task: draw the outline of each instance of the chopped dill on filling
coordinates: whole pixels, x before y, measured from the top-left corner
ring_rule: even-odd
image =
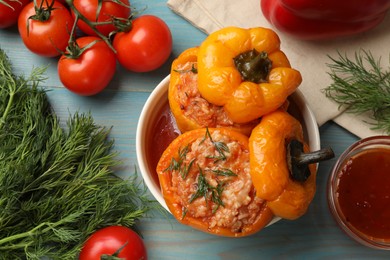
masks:
[[[232,170],[224,167],[218,166],[219,162],[227,159],[227,153],[231,153],[225,142],[214,141],[208,129],[206,129],[205,135],[198,145],[206,145],[211,143],[213,146],[218,155],[202,155],[204,158],[213,159],[214,168],[203,168],[197,163],[196,181],[194,183],[194,187],[196,187],[196,191],[192,194],[188,201],[191,205],[198,198],[204,198],[206,205],[212,202],[214,205],[212,211],[213,215],[220,206],[224,206],[222,199],[222,193],[227,182],[226,178],[235,177],[238,175]],[[185,180],[191,170],[196,171],[193,167],[194,163],[196,163],[197,158],[187,158],[190,152],[190,144],[185,145],[187,146],[181,147],[178,151],[178,158],[172,158],[169,166],[164,170],[167,171],[176,172],[181,176],[182,180]],[[212,173],[214,177],[211,178],[218,184],[210,184],[211,180],[207,180],[205,172]],[[183,214],[182,218],[184,218],[187,213],[188,209],[183,206]],[[208,139],[210,143],[204,143]],[[225,180],[220,180],[222,178]]]

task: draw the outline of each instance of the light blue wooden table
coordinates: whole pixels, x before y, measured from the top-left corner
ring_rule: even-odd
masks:
[[[153,217],[141,219],[139,227],[144,237],[150,259],[291,259],[359,259],[390,258],[390,252],[369,249],[359,245],[347,237],[337,226],[329,212],[326,197],[326,186],[327,178],[335,159],[320,164],[318,172],[317,193],[306,215],[295,221],[281,221],[252,236],[238,239],[218,237],[202,233],[177,223],[172,217],[156,213]],[[166,0],[144,0],[139,3],[148,5],[145,13],[154,14],[164,19],[172,31],[174,43],[171,58],[163,67],[151,73],[137,74],[120,69],[109,87],[102,93],[93,97],[81,97],[71,93],[62,86],[57,75],[56,64],[57,60],[39,57],[29,52],[24,46],[15,28],[0,31],[0,47],[5,50],[11,59],[17,74],[28,74],[34,66],[48,66],[47,74],[48,78],[42,86],[49,90],[48,95],[57,115],[64,120],[75,111],[91,111],[97,123],[106,126],[113,126],[112,136],[115,140],[115,149],[121,152],[120,159],[124,160],[124,168],[119,174],[124,176],[133,174],[136,162],[135,137],[138,118],[144,103],[154,88],[169,72],[171,60],[186,49],[198,45],[206,36],[166,7]],[[331,146],[334,150],[337,158],[345,148],[358,139],[331,121],[320,128],[322,147]]]

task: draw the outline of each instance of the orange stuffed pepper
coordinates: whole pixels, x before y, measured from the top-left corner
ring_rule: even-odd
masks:
[[[212,234],[233,237],[241,237],[255,233],[267,225],[272,220],[273,215],[267,205],[266,201],[257,197],[249,171],[249,160],[248,137],[231,129],[221,128],[204,128],[186,132],[175,139],[164,152],[157,166],[157,171],[163,195],[168,207],[175,218],[182,223]]]

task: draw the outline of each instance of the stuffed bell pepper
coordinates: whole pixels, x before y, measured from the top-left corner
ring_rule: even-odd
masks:
[[[263,117],[259,125],[254,128],[249,140],[250,160],[250,172],[258,197],[267,201],[268,206],[276,216],[290,220],[295,219],[303,215],[307,210],[315,194],[316,188],[316,162],[332,158],[334,155],[332,150],[328,148],[309,153],[309,148],[305,141],[301,123],[287,112],[282,110],[277,110]]]
[[[259,119],[255,119],[250,122],[241,124],[233,122],[226,113],[223,107],[212,104],[202,97],[198,89],[198,72],[197,67],[198,47],[194,47],[186,50],[179,55],[173,62],[171,68],[169,91],[168,98],[171,111],[176,121],[179,130],[183,133],[190,130],[208,127],[227,127],[238,131],[248,136],[250,135],[252,129],[259,123]]]
[[[202,43],[199,48],[198,59],[198,88],[201,95],[209,102],[218,106],[222,106],[234,123],[247,123],[275,110],[284,103],[289,95],[293,93],[302,81],[301,74],[296,70],[291,68],[289,61],[286,56],[280,49],[280,40],[277,34],[272,30],[259,27],[247,29],[234,27],[226,27],[209,35]]]
[[[238,237],[246,236],[255,233],[263,228],[272,220],[273,216],[265,201],[257,196],[249,171],[249,160],[248,137],[231,129],[223,128],[202,128],[186,132],[175,139],[164,152],[157,166],[157,171],[163,196],[169,209],[175,218],[183,224],[189,225],[202,231],[221,236]]]

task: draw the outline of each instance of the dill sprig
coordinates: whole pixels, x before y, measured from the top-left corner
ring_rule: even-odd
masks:
[[[195,160],[196,159],[192,159],[188,164],[184,163],[184,161],[186,158],[187,153],[189,152],[189,148],[188,145],[183,148],[179,148],[178,155],[178,159],[176,160],[173,156],[169,165],[164,171],[178,171],[181,176],[183,180],[186,179],[190,171]]]
[[[370,51],[361,50],[360,52],[355,52],[354,61],[345,55],[339,54],[338,58],[329,57],[333,63],[327,64],[331,71],[329,74],[333,81],[332,84],[325,89],[325,95],[347,109],[346,111],[357,114],[369,113],[374,121],[372,124],[372,129],[383,130],[390,134],[390,67],[386,71],[381,65],[381,59],[375,59]]]
[[[237,176],[236,172],[235,174],[231,169],[225,168],[220,169],[212,170],[212,172],[219,176],[224,176],[228,177]]]
[[[222,160],[226,160],[227,156],[226,158],[225,152],[230,153],[230,150],[228,146],[224,142],[216,141],[213,140],[209,130],[210,129],[206,128],[206,132],[204,137],[201,142],[202,143],[208,138],[213,145],[216,150],[218,154],[219,155],[210,155],[206,156],[207,158],[214,159],[214,162],[217,162]]]
[[[109,137],[110,129],[96,125],[91,115],[76,113],[68,119],[66,128],[62,129],[58,120],[51,107],[44,90],[38,88],[38,83],[44,79],[42,75],[44,68],[34,69],[30,77],[24,78],[13,75],[10,63],[5,53],[0,48],[0,255],[0,259],[41,259],[45,257],[51,259],[77,259],[77,255],[88,236],[98,229],[110,225],[121,225],[132,227],[149,209],[151,205],[142,182],[137,181],[136,174],[125,181],[114,175],[114,169],[121,163],[116,159],[117,153],[112,151],[114,143]]]
[[[195,68],[195,64],[192,64],[191,69],[184,69],[180,70],[176,69],[173,71],[176,72],[180,74],[184,73],[188,73],[190,72],[196,74],[198,73],[198,71],[196,67]]]
[[[224,206],[224,204],[222,200],[222,191],[223,193],[225,183],[223,182],[218,182],[217,186],[213,186],[209,184],[204,174],[202,169],[201,169],[198,164],[199,173],[198,175],[197,188],[196,192],[190,197],[189,202],[190,203],[191,203],[195,200],[201,197],[204,197],[206,204],[210,200],[216,205],[213,209],[213,214],[220,206]]]

